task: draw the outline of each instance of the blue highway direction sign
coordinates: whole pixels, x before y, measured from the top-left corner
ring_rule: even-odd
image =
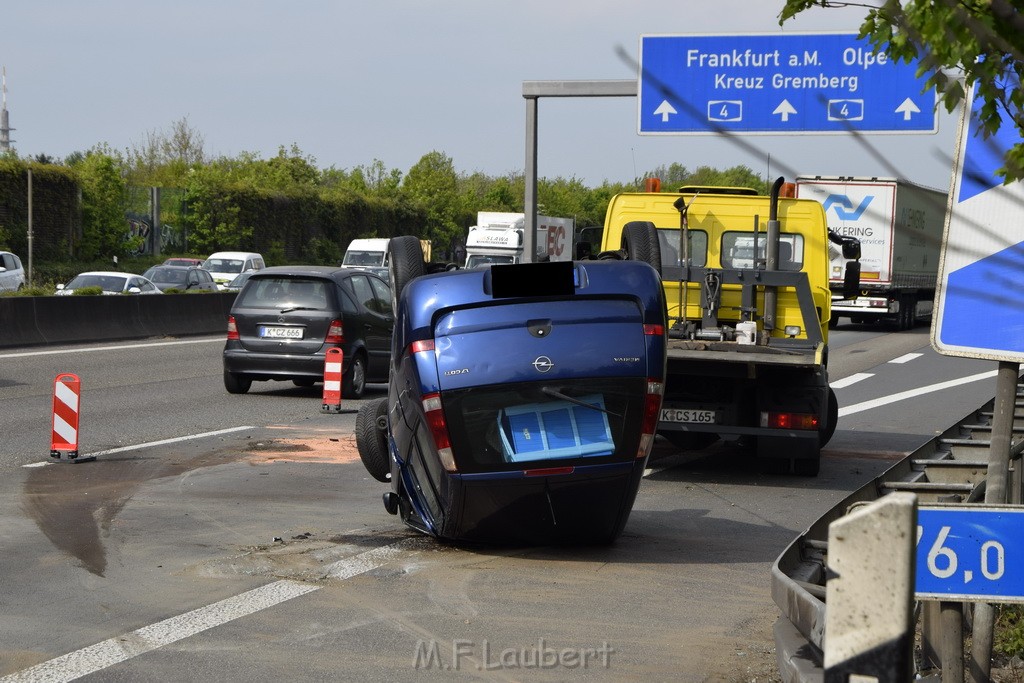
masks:
[[[915,593],[917,598],[962,601],[1009,602],[1024,602],[1024,513],[1022,508],[986,506],[921,506],[918,511]]]
[[[964,106],[964,118],[961,122],[948,215],[941,255],[931,344],[939,353],[1017,363],[1024,363],[1024,290],[1021,285],[1024,268],[1024,244],[1021,227],[1021,207],[1024,200],[1024,182],[1017,181],[1004,185],[996,171],[1004,165],[1003,156],[1008,149],[1024,141],[1009,116],[1004,116],[999,132],[985,139],[978,116],[983,102],[969,93],[970,113]],[[1020,84],[1007,84],[1007,89],[1017,88]]]
[[[926,77],[915,77],[917,64],[894,63],[884,54],[874,55],[870,43],[851,33],[778,33],[737,35],[641,36],[639,107],[639,134],[707,134],[717,132],[744,134],[837,134],[855,131],[866,133],[936,133],[938,122],[935,90],[924,91]]]

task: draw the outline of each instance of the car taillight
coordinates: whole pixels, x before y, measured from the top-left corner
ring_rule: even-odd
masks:
[[[433,339],[427,339],[425,340],[418,340],[413,342],[410,346],[410,353],[415,353],[429,351],[434,351],[435,347],[435,343]]]
[[[644,324],[643,329],[644,335],[651,336],[664,336],[664,326],[657,324]]]
[[[819,429],[819,419],[817,415],[813,414],[792,413],[784,412],[762,412],[760,422],[762,427],[784,429],[807,430],[815,430]]]
[[[227,340],[239,340],[239,335],[235,318],[233,316],[229,316],[227,326]]]
[[[432,393],[423,397],[422,402],[426,422],[432,436],[444,469],[449,472],[458,472],[454,459],[449,436],[439,393]]]
[[[639,459],[647,456],[652,448],[659,418],[664,386],[660,379],[648,378],[647,383],[647,391],[645,398],[641,426],[641,437],[636,457]]]
[[[345,342],[342,322],[336,319],[331,321],[330,325],[324,342],[328,344],[339,345]]]

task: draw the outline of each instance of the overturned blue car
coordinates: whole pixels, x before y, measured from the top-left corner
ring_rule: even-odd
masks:
[[[445,540],[508,543],[608,543],[617,538],[629,517],[656,431],[665,374],[665,302],[659,274],[649,264],[635,260],[601,260],[507,265],[429,273],[416,237],[392,238],[390,264],[396,319],[388,397],[365,403],[357,416],[356,433],[360,456],[372,476],[392,487],[384,495],[385,508],[412,528]]]

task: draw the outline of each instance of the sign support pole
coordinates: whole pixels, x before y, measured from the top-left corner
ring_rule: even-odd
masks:
[[[997,381],[992,430],[987,470],[985,504],[1004,504],[1007,500],[1007,485],[1017,386],[1021,364],[1000,360],[997,375]],[[979,683],[990,680],[990,674],[995,610],[992,603],[976,603],[974,610],[974,622],[972,634],[971,663],[970,672],[972,681]]]

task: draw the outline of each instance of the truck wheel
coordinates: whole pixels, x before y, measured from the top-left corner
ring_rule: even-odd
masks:
[[[426,273],[426,266],[423,259],[423,253],[418,237],[409,235],[390,238],[388,246],[389,254],[389,274],[392,293],[392,300],[393,312],[397,313],[397,304],[406,285],[412,280]]]
[[[833,390],[829,387],[828,392],[828,399],[826,414],[826,422],[819,431],[819,446],[823,448],[831,439],[835,432],[838,420],[838,400]]]
[[[904,323],[903,329],[910,330],[914,328],[916,324],[916,298],[912,296],[906,296],[901,303],[901,311],[905,312]]]
[[[818,475],[820,468],[820,453],[816,457],[804,459],[793,459],[793,473],[799,476],[813,477]]]
[[[382,398],[362,404],[357,414],[355,429],[357,448],[360,458],[370,475],[375,479],[382,482],[388,482],[390,478],[390,466],[388,456],[386,429],[387,398]]]
[[[709,446],[719,439],[718,435],[714,433],[673,431],[663,430],[658,433],[665,437],[672,445],[681,450],[699,450]]]
[[[626,253],[628,259],[642,261],[652,266],[661,276],[661,251],[656,228],[652,222],[646,221],[631,221],[624,226],[622,236],[622,248]]]

